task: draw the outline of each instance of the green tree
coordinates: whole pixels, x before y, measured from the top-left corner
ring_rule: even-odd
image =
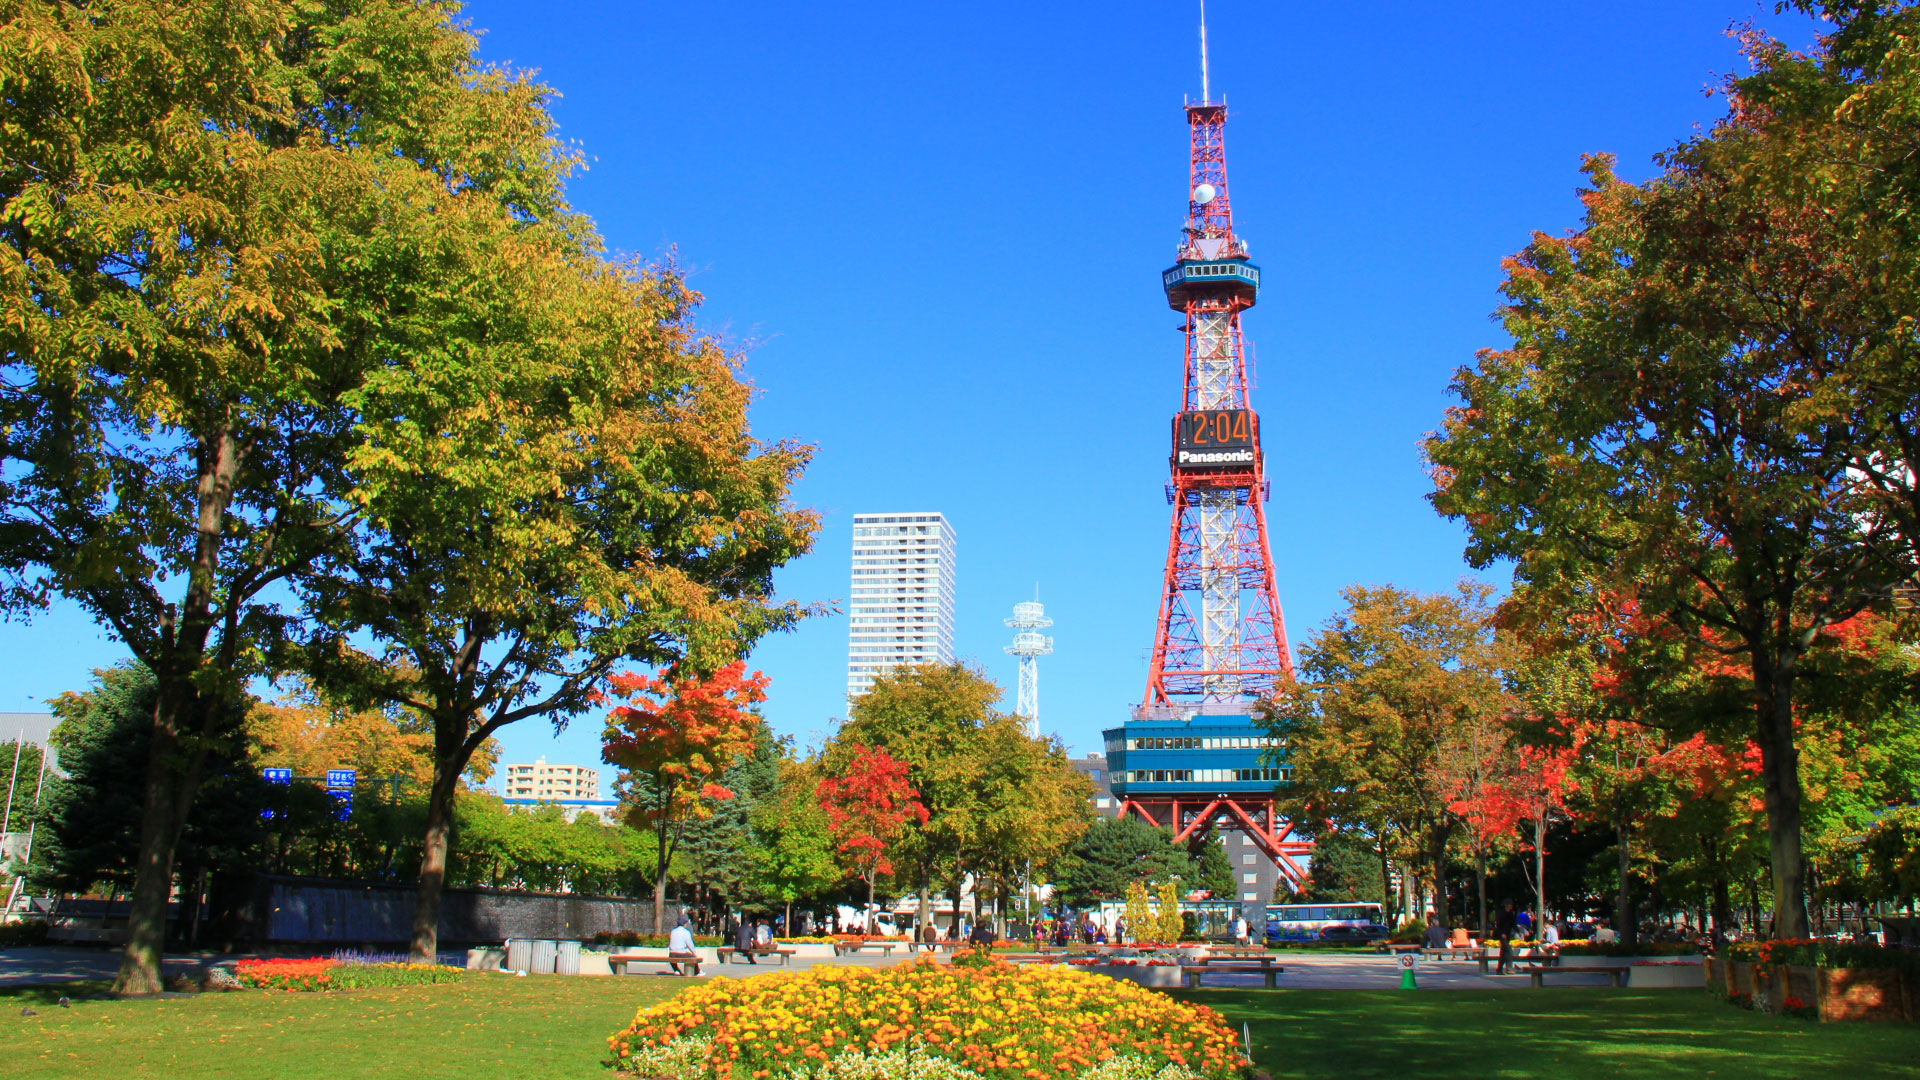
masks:
[[[1474,565],[1511,558],[1521,583],[1551,590],[1607,570],[1639,580],[1639,601],[1687,637],[1719,647],[1749,668],[1749,732],[1760,750],[1777,934],[1806,937],[1804,810],[1794,716],[1803,666],[1822,630],[1879,603],[1915,573],[1915,350],[1909,325],[1920,262],[1911,234],[1914,13],[1903,4],[1820,4],[1840,21],[1833,36],[1804,56],[1756,36],[1747,41],[1754,74],[1728,82],[1728,116],[1660,158],[1666,171],[1643,185],[1618,180],[1609,157],[1588,158],[1584,224],[1568,237],[1540,235],[1508,263],[1502,319],[1514,347],[1487,351],[1452,383],[1461,401],[1426,447],[1435,468],[1435,508],[1468,524]]]
[[[388,213],[450,161],[420,138],[448,132],[421,116],[423,106],[452,94],[486,98],[492,91],[458,70],[436,86],[420,78],[422,53],[456,37],[443,7],[393,0],[323,5],[174,4],[143,0],[80,4],[15,0],[4,5],[0,80],[8,89],[8,118],[0,136],[0,348],[10,389],[0,406],[7,479],[0,489],[1,604],[28,612],[59,596],[88,610],[157,680],[126,954],[116,990],[159,991],[159,954],[178,841],[214,755],[243,721],[246,680],[269,672],[298,614],[285,609],[283,582],[308,567],[352,515],[335,497],[346,425],[336,405],[370,358],[362,333],[385,317],[352,262],[422,217]],[[490,132],[482,109],[458,118],[483,143]]]
[[[1216,901],[1236,898],[1238,891],[1237,878],[1223,845],[1210,827],[1188,842],[1192,860],[1191,876],[1186,883],[1189,889],[1206,890]]]
[[[1387,898],[1378,872],[1373,841],[1360,833],[1349,830],[1324,830],[1314,835],[1314,846],[1304,895],[1298,899],[1307,902],[1369,902],[1385,904]],[[1277,889],[1285,889],[1285,883],[1277,883]]]
[[[1453,594],[1423,595],[1391,587],[1352,586],[1342,591],[1348,605],[1313,636],[1301,655],[1300,678],[1263,707],[1263,720],[1284,744],[1291,776],[1280,787],[1285,816],[1294,821],[1329,821],[1334,828],[1356,829],[1381,839],[1381,873],[1384,891],[1389,847],[1396,846],[1437,885],[1446,871],[1450,841],[1460,821],[1450,807],[1456,785],[1446,766],[1457,759],[1459,742],[1510,707],[1503,685],[1507,647],[1492,628],[1487,586],[1463,583]],[[1447,888],[1435,888],[1437,918],[1449,918]]]
[[[49,740],[62,767],[49,771],[41,802],[27,819],[35,834],[32,860],[24,876],[37,888],[84,893],[101,884],[118,893],[135,885],[141,820],[145,807],[142,782],[150,759],[153,708],[160,691],[157,678],[141,664],[129,663],[96,672],[95,684],[85,692],[63,694],[51,704],[57,721]],[[196,880],[200,872],[239,874],[250,871],[264,835],[263,812],[270,804],[268,785],[245,765],[244,748],[229,744],[210,752],[209,778],[200,794],[201,808],[180,838],[175,859],[185,875]]]
[[[1184,848],[1174,842],[1169,831],[1132,817],[1118,818],[1097,818],[1071,847],[1053,881],[1066,903],[1077,908],[1089,907],[1099,902],[1123,898],[1133,884],[1145,882],[1157,885],[1191,875],[1190,861]],[[1145,934],[1144,927],[1136,927],[1135,933]]]
[[[792,905],[797,901],[822,895],[846,877],[838,865],[828,815],[819,805],[816,772],[809,762],[782,761],[776,795],[761,802],[751,815],[753,872],[747,890],[786,907],[786,932],[792,933]]]
[[[910,868],[904,876],[919,896],[919,925],[930,922],[929,890],[938,875],[945,873],[957,911],[964,871],[961,864],[972,838],[972,826],[982,809],[975,771],[983,765],[979,752],[983,732],[995,719],[993,707],[1003,691],[977,668],[958,663],[901,666],[879,678],[851,706],[849,715],[823,753],[822,769],[830,773],[843,769],[859,745],[878,748],[909,765],[909,778],[929,816],[924,825],[912,821],[890,851],[890,859]]]

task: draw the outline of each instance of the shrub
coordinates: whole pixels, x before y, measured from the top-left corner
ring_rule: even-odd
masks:
[[[1169,999],[1131,983],[1061,968],[1015,967],[995,960],[972,969],[925,959],[885,969],[822,967],[741,981],[719,978],[638,1013],[631,1026],[607,1039],[612,1067],[625,1073],[682,1080],[919,1080],[1016,1080],[1038,1076],[1095,1080],[1232,1080],[1244,1067],[1235,1035],[1213,1009]]]
[[[1563,941],[1560,946],[1561,955],[1608,957],[1639,956],[1670,956],[1698,954],[1701,950],[1697,945],[1677,942],[1628,944],[1620,942],[1597,943],[1590,941]]]
[[[603,932],[593,935],[590,943],[597,946],[608,945],[626,948],[665,948],[668,944],[668,937],[663,935],[628,932]],[[730,943],[715,935],[693,935],[695,946],[718,946]]]
[[[1920,952],[1865,944],[1804,939],[1778,939],[1769,941],[1735,943],[1727,947],[1728,959],[1769,967],[1779,964],[1831,968],[1893,969],[1920,975]]]
[[[44,921],[36,920],[0,925],[0,949],[41,945],[47,942],[48,924]]]
[[[1731,1004],[1744,1009],[1751,1010],[1755,1008],[1755,1002],[1752,994],[1741,992],[1735,992],[1727,995],[1727,1001]]]

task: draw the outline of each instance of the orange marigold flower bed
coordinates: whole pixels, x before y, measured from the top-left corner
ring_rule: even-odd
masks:
[[[688,1080],[761,1080],[806,1074],[843,1055],[882,1056],[901,1053],[943,1059],[950,1074],[1005,1080],[1103,1075],[1117,1057],[1136,1059],[1149,1075],[1168,1066],[1208,1080],[1230,1080],[1246,1068],[1237,1038],[1220,1015],[1207,1007],[1181,1002],[1128,982],[1061,968],[993,964],[973,969],[922,960],[887,969],[822,967],[737,981],[722,977],[639,1012],[630,1026],[608,1038],[609,1061],[615,1069],[645,1076],[674,1072]]]

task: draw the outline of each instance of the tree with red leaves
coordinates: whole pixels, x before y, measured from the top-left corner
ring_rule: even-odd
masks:
[[[708,817],[715,803],[732,799],[735,794],[713,781],[753,751],[760,720],[751,708],[764,700],[769,679],[760,672],[746,675],[744,662],[735,661],[707,678],[682,672],[677,666],[662,676],[618,675],[609,680],[613,690],[629,701],[609,712],[602,759],[623,769],[633,780],[627,793],[635,802],[627,817],[630,824],[654,830],[659,848],[654,887],[654,932],[663,932],[665,896],[671,857],[685,820]]]
[[[1545,926],[1545,839],[1548,822],[1557,814],[1565,813],[1570,768],[1580,747],[1570,747],[1521,746],[1503,758],[1498,772],[1479,785],[1476,793],[1450,804],[1449,810],[1465,819],[1476,836],[1499,836],[1511,833],[1523,823],[1531,826],[1532,840],[1522,842],[1522,849],[1533,853],[1534,865],[1531,875],[1535,889],[1535,927]]]
[[[853,756],[840,775],[822,779],[817,790],[820,805],[828,814],[837,849],[867,886],[867,925],[871,928],[876,877],[893,874],[893,869],[886,856],[887,849],[911,820],[925,826],[930,817],[916,790],[908,781],[909,763],[892,758],[884,749],[856,744]]]

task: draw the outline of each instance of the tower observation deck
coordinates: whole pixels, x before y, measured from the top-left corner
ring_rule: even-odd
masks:
[[[1170,828],[1183,840],[1211,826],[1238,830],[1275,864],[1295,889],[1305,882],[1304,858],[1311,849],[1275,811],[1274,789],[1287,776],[1286,749],[1252,721],[1252,706],[1294,676],[1264,516],[1268,490],[1259,416],[1253,409],[1241,314],[1257,302],[1262,276],[1233,227],[1224,150],[1225,103],[1209,99],[1203,8],[1201,39],[1203,96],[1185,107],[1189,131],[1188,217],[1173,266],[1160,274],[1168,304],[1183,315],[1183,390],[1172,424],[1167,495],[1172,507],[1166,563],[1144,700],[1121,727],[1104,731],[1113,791],[1121,811]]]

